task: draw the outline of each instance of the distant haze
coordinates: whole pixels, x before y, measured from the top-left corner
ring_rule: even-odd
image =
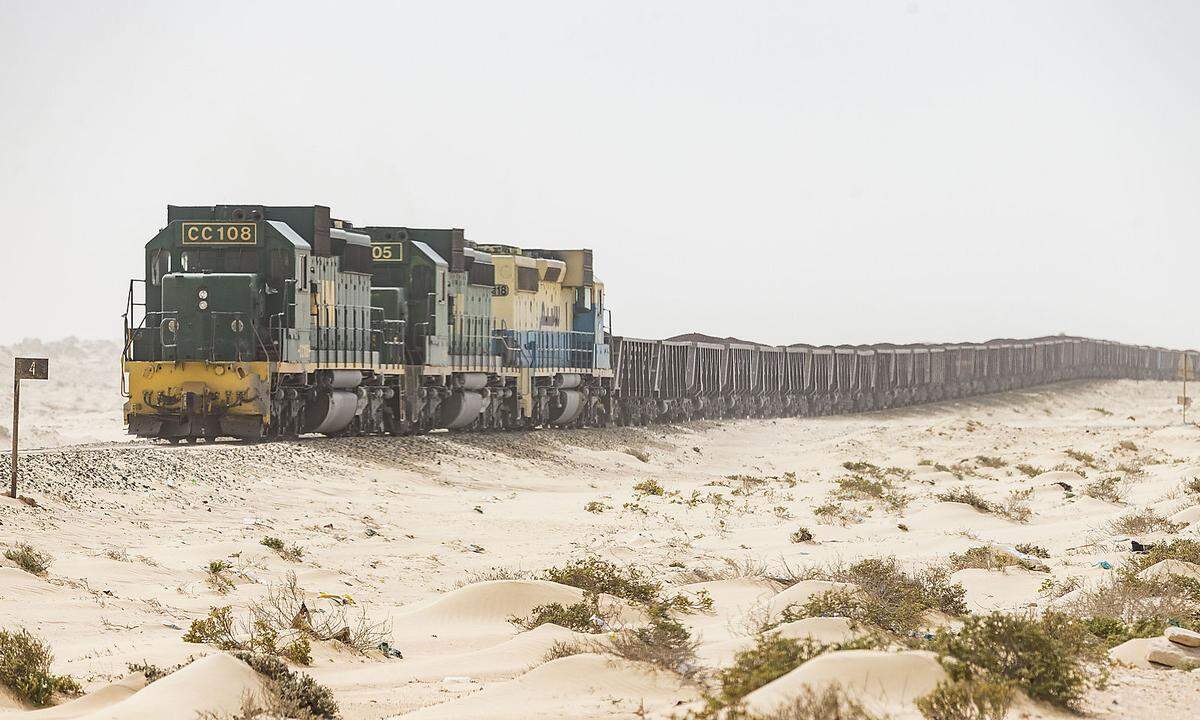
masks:
[[[1141,343],[1196,347],[1200,287],[1200,4],[1192,2],[543,2],[197,2],[48,2],[0,0],[0,344],[28,336],[117,339],[128,279],[142,272],[142,246],[165,222],[166,204],[324,204],[353,223],[465,228],[469,239],[541,247],[591,247],[608,290],[616,333],[656,338],[692,330],[775,343],[975,340],[1065,332]]]

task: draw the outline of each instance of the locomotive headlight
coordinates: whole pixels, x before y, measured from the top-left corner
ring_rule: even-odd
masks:
[[[208,308],[208,304],[206,300],[200,300],[198,304],[199,309],[202,310],[207,310]]]
[[[234,319],[231,323],[230,327],[233,332],[238,333],[242,332],[244,328],[243,322],[239,319]]]
[[[208,293],[206,289],[200,289],[198,292],[198,297],[200,300],[204,300],[208,298]]]

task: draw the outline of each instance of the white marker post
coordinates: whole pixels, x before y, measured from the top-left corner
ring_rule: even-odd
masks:
[[[10,494],[13,499],[18,497],[17,488],[18,470],[20,384],[22,379],[41,380],[48,380],[48,358],[15,358],[12,436],[11,479],[11,489]]]

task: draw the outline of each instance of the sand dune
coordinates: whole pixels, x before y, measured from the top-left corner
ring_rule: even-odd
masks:
[[[199,714],[210,713],[219,716],[231,714],[241,708],[244,696],[259,700],[262,696],[262,681],[250,667],[229,655],[219,653],[205,657],[153,684],[146,685],[144,677],[136,675],[98,689],[80,698],[53,708],[9,715],[0,714],[0,718],[40,718],[60,720],[121,720],[137,718],[154,718],[158,720],[194,720]]]
[[[511,681],[490,686],[464,698],[418,710],[404,716],[416,720],[485,718],[520,720],[538,718],[606,718],[630,714],[640,709],[650,712],[658,712],[694,698],[695,692],[672,675],[648,665],[634,663],[604,655],[584,654],[559,659],[545,664]]]
[[[846,650],[819,656],[748,695],[744,701],[751,712],[767,713],[794,699],[806,688],[818,690],[833,684],[839,685],[851,697],[873,710],[890,714],[897,719],[922,717],[913,704],[916,699],[927,694],[948,677],[933,653],[918,651],[889,652],[870,650]]]

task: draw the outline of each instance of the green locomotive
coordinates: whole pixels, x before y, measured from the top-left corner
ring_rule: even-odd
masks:
[[[167,225],[146,244],[144,277],[130,282],[125,322],[126,420],[130,434],[174,441],[227,436],[253,440],[314,432],[334,435],[424,432],[435,428],[498,429],[548,425],[606,424],[612,417],[611,371],[602,285],[592,274],[590,250],[526,250],[511,246],[475,246],[460,229],[362,227],[332,218],[325,206],[218,205],[168,208]]]

